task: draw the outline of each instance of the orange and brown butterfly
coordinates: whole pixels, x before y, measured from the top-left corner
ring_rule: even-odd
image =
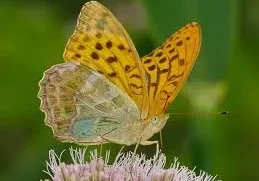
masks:
[[[105,143],[109,142],[126,145],[131,145],[139,143],[147,145],[154,142],[148,141],[154,134],[162,130],[169,116],[165,112],[170,103],[174,100],[182,87],[191,71],[199,51],[201,42],[201,27],[196,23],[190,23],[180,29],[165,41],[162,45],[146,56],[140,58],[131,39],[123,27],[109,10],[101,4],[95,1],[90,1],[84,5],[78,18],[76,28],[73,34],[70,38],[65,48],[64,57],[65,63],[55,65],[46,71],[42,79],[39,84],[40,86],[39,96],[41,100],[41,108],[45,115],[45,124],[51,127],[56,138],[62,141],[88,145]]]

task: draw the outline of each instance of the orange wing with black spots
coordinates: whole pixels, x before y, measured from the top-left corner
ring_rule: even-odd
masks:
[[[70,38],[65,49],[64,56],[65,61],[79,62],[86,65],[102,74],[126,93],[134,100],[141,113],[141,117],[145,118],[148,110],[147,97],[148,96],[145,75],[145,71],[138,54],[129,36],[120,24],[109,10],[98,2],[92,1],[85,4],[82,9],[78,18],[76,29]]]
[[[190,73],[200,49],[201,39],[201,29],[199,24],[193,22],[187,25],[176,32],[170,38],[166,40],[164,44],[149,54],[143,57],[142,60],[148,79],[148,94],[149,116],[163,114],[168,106],[175,98],[186,81],[187,78]]]

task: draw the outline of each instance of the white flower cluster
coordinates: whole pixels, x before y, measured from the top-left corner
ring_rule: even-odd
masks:
[[[178,163],[176,158],[174,162],[168,169],[164,168],[166,161],[166,156],[163,154],[157,154],[152,158],[147,159],[145,154],[138,154],[134,155],[133,152],[121,153],[118,154],[113,164],[108,164],[110,152],[108,150],[104,159],[98,157],[97,150],[89,152],[90,154],[90,162],[85,161],[86,148],[82,149],[76,149],[70,148],[70,152],[73,163],[71,164],[67,164],[61,161],[61,156],[63,151],[59,157],[53,150],[49,150],[49,160],[47,163],[47,171],[45,171],[52,179],[45,179],[45,181],[50,181],[48,180],[57,181],[215,181],[216,177],[211,176],[201,171],[199,175],[195,174],[194,170],[190,170],[184,166],[180,166],[179,161]]]

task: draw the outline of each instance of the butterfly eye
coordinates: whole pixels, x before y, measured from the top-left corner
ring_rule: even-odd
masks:
[[[159,120],[157,116],[154,116],[151,121],[153,125],[157,125]]]

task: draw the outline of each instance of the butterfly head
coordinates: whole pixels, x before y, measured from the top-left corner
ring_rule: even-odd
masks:
[[[150,122],[155,126],[161,124],[161,122],[166,122],[169,117],[169,115],[167,114],[161,114],[159,115],[154,115],[149,118],[145,121]]]
[[[161,114],[159,115],[153,115],[147,118],[145,121],[149,122],[148,123],[146,128],[142,134],[143,140],[147,140],[152,137],[155,133],[157,133],[162,130],[166,123],[168,118],[169,118],[169,115],[167,114]]]

